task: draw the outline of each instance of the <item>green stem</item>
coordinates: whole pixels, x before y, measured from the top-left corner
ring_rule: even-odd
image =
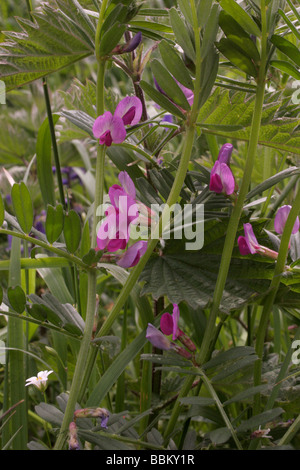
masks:
[[[66,204],[63,186],[61,170],[60,163],[58,148],[55,134],[55,130],[50,100],[48,87],[47,83],[46,78],[43,78],[43,87],[46,107],[49,126],[54,157],[56,170],[57,179],[61,203],[66,210]]]
[[[77,360],[71,387],[68,401],[59,435],[54,448],[56,450],[61,450],[64,446],[69,425],[73,418],[74,411],[79,395],[87,361],[94,324],[96,308],[96,298],[97,276],[96,272],[88,271],[88,292],[86,318],[84,331]],[[95,42],[96,46],[96,56],[98,60],[97,87],[97,115],[102,115],[104,112],[104,95],[105,61],[100,60],[98,55],[100,40],[100,35],[108,0],[103,0],[102,2],[96,34]],[[105,154],[106,148],[103,146],[99,146],[97,152],[96,179],[96,183],[94,207],[94,214],[91,241],[92,248],[96,247],[96,237],[97,233],[96,229],[97,221],[96,219],[97,209],[103,202],[104,181],[104,170]]]
[[[147,250],[137,265],[132,271],[128,277],[111,312],[103,324],[97,336],[100,337],[107,334],[121,310],[131,291],[138,280],[139,277],[157,244],[160,237],[167,222],[166,215],[169,211],[169,208],[176,203],[183,185],[191,155],[194,138],[194,126],[190,126],[187,131],[185,141],[185,147],[168,200],[152,239],[149,239]],[[162,224],[164,220],[166,224]]]
[[[60,249],[55,247],[54,246],[25,234],[18,232],[4,229],[0,228],[0,234],[10,235],[16,238],[22,239],[33,244],[52,252],[58,255],[59,257],[67,259],[70,263],[74,263],[80,267],[84,269],[91,270],[91,268],[87,265],[79,258]],[[41,263],[42,265],[42,259],[40,259]],[[32,261],[34,265],[34,260],[32,260]],[[49,262],[51,265],[50,261]]]
[[[211,310],[200,351],[198,360],[201,365],[208,359],[208,353],[215,329],[216,321],[224,290],[227,278],[239,223],[242,214],[244,203],[249,187],[257,149],[265,91],[265,81],[267,56],[266,51],[267,47],[266,14],[265,1],[262,0],[261,5],[262,27],[262,39],[261,62],[258,80],[255,104],[252,120],[251,130],[247,158],[245,166],[244,173],[238,197],[230,218],[225,241],[217,280],[213,298]]]
[[[200,373],[201,377],[213,399],[214,399],[219,410],[227,427],[230,431],[234,440],[238,450],[243,450],[243,448],[229,419],[219,398],[209,380],[202,370]]]
[[[284,271],[289,248],[290,239],[295,221],[300,211],[300,188],[299,188],[294,202],[285,225],[281,240],[278,256],[272,281],[270,287],[270,292],[264,304],[264,305],[257,333],[256,344],[256,352],[258,359],[255,364],[254,371],[254,385],[260,385],[261,381],[261,372],[263,352],[265,338],[271,312],[281,280],[281,276]],[[254,413],[257,414],[260,412],[260,395],[256,395],[254,403]]]

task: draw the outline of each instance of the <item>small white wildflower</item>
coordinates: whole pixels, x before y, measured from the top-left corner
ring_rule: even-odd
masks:
[[[44,392],[46,389],[47,385],[48,375],[52,373],[54,371],[50,370],[52,371],[43,371],[39,372],[37,376],[34,376],[30,378],[26,379],[27,384],[26,382],[25,386],[32,385],[33,385],[37,388],[42,392]]]

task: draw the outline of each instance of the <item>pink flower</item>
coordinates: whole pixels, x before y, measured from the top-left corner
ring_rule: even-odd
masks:
[[[274,220],[274,226],[275,230],[278,234],[282,234],[284,230],[285,225],[291,209],[291,205],[284,205],[278,209],[277,213]],[[297,217],[292,232],[292,234],[296,234],[299,230],[300,225],[299,218],[300,217]]]
[[[136,193],[134,183],[126,172],[121,172],[119,176],[119,180],[122,185],[113,185],[109,190],[109,197],[112,205],[106,210],[105,216],[106,216],[99,229],[97,235],[97,245],[99,250],[107,249],[110,252],[114,252],[125,249],[130,237],[130,224],[137,221],[139,214],[137,202],[135,201]]]
[[[173,345],[172,344],[166,336],[151,324],[149,322],[146,333],[146,337],[154,347],[155,347],[162,350],[168,350],[173,349]]]
[[[218,159],[215,163],[211,172],[209,188],[211,192],[212,191],[216,193],[222,193],[226,195],[230,195],[234,192],[235,188],[235,180],[232,172],[229,165],[231,154],[234,147],[230,144],[224,144],[220,150],[219,154]]]
[[[147,241],[142,240],[137,242],[130,247],[128,249],[120,258],[117,262],[118,265],[124,268],[129,268],[134,266],[138,263],[140,259],[145,253],[147,249]]]
[[[238,244],[241,255],[246,255],[259,253],[261,255],[268,257],[272,259],[277,259],[278,253],[266,247],[259,244],[254,233],[252,226],[250,223],[244,224],[244,230],[245,236],[240,236],[238,239]]]
[[[178,327],[179,316],[180,314],[179,308],[177,304],[173,304],[173,313],[172,315],[168,313],[167,312],[162,315],[160,322],[160,326],[161,330],[164,334],[168,336],[172,334],[172,340],[176,340],[180,333],[181,333]]]
[[[127,96],[118,104],[114,114],[115,117],[120,117],[123,121],[124,125],[133,125],[137,124],[140,120],[142,115],[142,104],[139,98],[135,96]]]
[[[240,236],[238,239],[238,243],[240,251],[242,255],[254,254],[259,252],[260,246],[257,240],[253,231],[252,225],[250,223],[246,223],[245,225],[244,223],[244,230],[245,236]]]
[[[99,144],[109,147],[114,143],[119,144],[125,140],[126,136],[126,131],[125,126],[130,124],[133,125],[137,124],[140,120],[142,115],[142,104],[139,98],[135,96],[127,96],[119,102],[113,116],[110,111],[107,111],[96,119],[93,126],[93,134],[95,138],[99,139]]]
[[[126,136],[126,130],[122,119],[118,116],[114,116],[107,110],[103,115],[99,116],[95,121],[93,127],[93,133],[95,138],[99,139],[100,145],[105,145],[108,147],[110,147],[112,143],[120,144],[125,140]]]

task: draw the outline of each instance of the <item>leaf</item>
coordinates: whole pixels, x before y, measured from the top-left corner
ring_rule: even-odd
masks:
[[[163,90],[168,97],[176,104],[187,111],[190,110],[190,106],[183,92],[175,81],[171,75],[157,59],[154,59],[151,63],[151,67],[153,74],[159,85]]]
[[[184,51],[189,58],[193,61],[195,61],[195,50],[191,39],[189,35],[188,30],[184,22],[175,8],[171,8],[169,13],[170,17],[170,21],[177,41]]]
[[[237,47],[236,42],[231,39],[226,38],[222,38],[216,45],[219,50],[231,63],[244,72],[249,75],[255,78],[257,77],[258,72],[251,59],[242,51]]]
[[[162,41],[159,46],[159,50],[164,63],[169,71],[181,84],[190,89],[193,90],[193,82],[189,73],[183,61],[179,55],[172,46],[171,47],[167,41]]]
[[[285,38],[281,36],[277,35],[273,35],[270,40],[278,49],[286,55],[299,67],[300,67],[300,53],[297,47],[292,43]]]
[[[26,296],[23,290],[20,286],[16,286],[14,287],[9,287],[7,293],[8,299],[11,306],[16,312],[20,314],[24,312],[25,311],[26,301]]]
[[[253,429],[259,429],[259,426],[263,426],[265,424],[273,421],[277,418],[282,414],[285,413],[283,409],[278,407],[271,410],[266,411],[260,414],[254,416],[248,420],[242,422],[242,424],[235,430],[238,432],[246,432]]]
[[[298,80],[300,79],[300,73],[298,69],[297,69],[289,62],[281,60],[271,60],[270,63],[270,65],[276,68],[282,72],[285,73]]]
[[[255,36],[260,37],[261,33],[260,29],[250,15],[234,0],[220,0],[220,6],[238,22],[244,30],[251,34]]]
[[[94,45],[95,29],[94,20],[91,20],[76,0],[55,0],[52,5],[45,3],[39,11],[32,12],[36,22],[20,18],[16,19],[23,32],[9,32],[5,34],[6,41],[1,44],[0,79],[5,82],[7,91],[17,88],[68,66],[94,53]]]
[[[119,42],[121,38],[125,32],[126,28],[126,26],[117,23],[112,26],[103,36],[100,42],[100,52],[99,50],[100,57],[103,57],[109,54]]]
[[[161,93],[146,82],[142,80],[140,84],[142,88],[149,97],[160,106],[167,111],[172,114],[177,116],[182,119],[184,119],[184,115],[175,104],[174,104],[166,97]]]
[[[37,172],[39,184],[42,195],[44,202],[46,208],[48,204],[55,205],[54,184],[53,173],[52,169],[51,146],[51,138],[48,118],[46,118],[40,128],[38,132],[36,148],[37,168]],[[58,122],[59,116],[54,113],[53,118],[54,125]]]
[[[238,140],[248,142],[249,140],[251,124],[254,106],[254,98],[242,92],[231,93],[226,90],[216,89],[204,105],[199,114],[198,123],[205,133],[216,135],[228,139]],[[263,109],[261,125],[259,137],[259,144],[287,152],[299,154],[300,142],[299,119],[290,117],[290,114],[286,115],[286,101],[276,101],[282,97],[266,94],[265,103]],[[215,124],[230,126],[243,126],[238,130],[223,130],[217,127],[208,129],[205,128],[206,125],[215,126]]]
[[[57,241],[61,234],[63,230],[64,222],[64,215],[63,206],[60,204],[55,207],[48,205],[45,226],[45,230],[47,239],[50,244],[52,244]]]
[[[207,436],[212,441],[213,445],[221,445],[226,443],[231,437],[231,432],[228,428],[225,427],[216,429],[215,430],[208,433]]]
[[[25,234],[29,234],[33,225],[33,221],[34,217],[32,200],[28,189],[25,183],[21,182],[21,183],[13,185],[11,193],[12,201],[16,217],[19,223],[21,228]]]
[[[64,229],[63,229],[66,245],[69,252],[73,254],[76,252],[79,246],[81,238],[81,220],[79,214],[74,210],[70,210],[68,214],[66,214],[64,224]]]

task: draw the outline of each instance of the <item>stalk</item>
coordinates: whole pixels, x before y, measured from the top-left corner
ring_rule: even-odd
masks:
[[[284,271],[293,227],[297,216],[300,210],[300,186],[299,188],[296,197],[285,226],[282,236],[277,260],[272,281],[270,287],[270,292],[265,302],[262,313],[257,333],[256,344],[256,352],[258,359],[255,364],[254,371],[254,385],[260,385],[261,381],[261,373],[264,342],[273,305],[281,280],[281,276]],[[260,412],[260,395],[256,395],[254,403],[254,413],[257,414]]]
[[[256,155],[256,151],[258,143],[261,120],[265,91],[265,83],[267,59],[267,37],[266,14],[266,7],[265,0],[261,0],[261,7],[262,32],[261,49],[261,61],[257,86],[255,105],[252,121],[248,151],[244,173],[238,197],[230,218],[221,260],[220,267],[216,284],[211,310],[200,351],[198,360],[201,365],[208,359],[208,353],[214,334],[216,321],[227,278],[239,223],[251,179],[252,172]]]
[[[93,330],[96,307],[96,294],[97,276],[96,271],[88,271],[88,287],[87,310],[86,314],[85,327],[76,364],[68,401],[59,435],[55,445],[54,450],[61,450],[64,446],[69,425],[72,420],[86,366],[90,343]],[[100,35],[108,0],[103,0],[101,6],[96,34],[95,43],[96,57],[98,61],[97,82],[97,115],[102,115],[104,112],[104,95],[105,63],[99,56]],[[104,184],[105,146],[99,146],[97,152],[96,177],[96,185],[94,207],[94,214],[91,241],[91,247],[95,248],[96,244],[97,208],[103,201]]]

